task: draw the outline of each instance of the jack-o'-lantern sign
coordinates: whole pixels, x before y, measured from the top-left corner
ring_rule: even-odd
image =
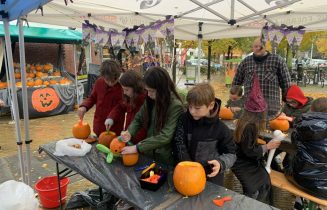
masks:
[[[46,112],[51,111],[58,107],[58,106],[60,102],[59,98],[55,90],[51,88],[44,88],[42,89],[37,89],[33,91],[32,96],[32,105],[35,110],[39,112]]]

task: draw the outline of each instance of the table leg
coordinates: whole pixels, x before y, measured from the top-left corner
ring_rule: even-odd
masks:
[[[100,201],[103,201],[103,191],[101,187],[99,187]]]
[[[59,197],[60,209],[63,210],[63,207],[61,203],[62,199],[61,190],[60,182],[60,178],[59,165],[57,161],[56,163],[56,167],[57,175],[58,185]]]

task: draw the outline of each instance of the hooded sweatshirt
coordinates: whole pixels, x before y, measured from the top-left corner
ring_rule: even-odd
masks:
[[[282,112],[284,112],[287,116],[295,118],[295,119],[301,117],[303,113],[305,113],[309,111],[313,100],[311,97],[305,97],[304,94],[300,88],[296,85],[292,85],[289,89],[287,93],[286,99],[291,99],[297,101],[299,104],[299,106],[295,108],[286,103],[283,108]]]

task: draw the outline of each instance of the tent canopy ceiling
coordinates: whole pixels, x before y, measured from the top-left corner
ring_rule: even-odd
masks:
[[[25,42],[51,43],[60,43],[65,44],[76,43],[80,43],[82,40],[82,33],[78,31],[65,29],[39,28],[41,27],[23,27],[24,34],[24,38]],[[12,41],[18,41],[18,27],[11,25],[10,27],[11,37]],[[4,37],[4,30],[3,25],[0,25],[0,37]]]
[[[95,0],[91,1],[87,0],[75,0],[73,4],[67,0],[68,4],[66,7],[64,0],[53,0],[43,6],[43,10],[44,16],[42,16],[40,10],[36,13],[32,11],[28,16],[28,21],[34,22],[74,27],[80,28],[85,19],[97,25],[105,27],[106,29],[113,28],[121,30],[127,27],[131,28],[135,25],[148,24],[159,19],[164,19],[166,15],[171,15],[177,17],[175,20],[175,37],[178,39],[186,39],[193,40],[197,39],[198,29],[198,22],[203,22],[202,32],[203,34],[203,39],[213,39],[248,36],[258,36],[263,25],[267,22],[278,25],[282,24],[297,26],[302,25],[306,27],[305,31],[318,31],[327,29],[327,1],[325,0],[177,0]],[[234,21],[233,20],[237,21],[234,25],[228,24]],[[48,1],[37,1],[42,4]],[[25,0],[15,0],[19,2]]]

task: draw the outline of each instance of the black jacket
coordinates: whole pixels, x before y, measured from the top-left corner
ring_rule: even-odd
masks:
[[[310,113],[303,114],[302,118],[300,118],[296,125],[294,132],[292,134],[292,140],[297,146],[297,152],[293,160],[293,177],[297,184],[310,194],[323,199],[327,199],[327,113],[313,112],[308,112]]]
[[[187,160],[199,162],[206,168],[209,160],[217,160],[221,163],[221,168],[219,173],[220,177],[210,181],[222,185],[223,173],[224,171],[232,166],[236,160],[235,147],[231,132],[227,126],[223,122],[219,120],[218,113],[220,106],[220,100],[217,99],[214,110],[210,118],[205,117],[195,121],[189,112],[189,110],[181,115],[178,121],[174,139],[173,141],[174,155],[176,163]]]

